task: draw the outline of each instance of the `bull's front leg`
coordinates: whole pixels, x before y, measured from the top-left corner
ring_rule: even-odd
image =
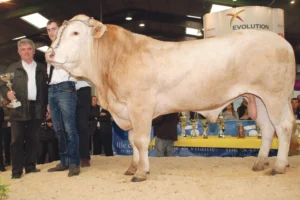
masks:
[[[138,168],[139,158],[139,152],[137,148],[134,143],[133,138],[133,134],[134,136],[133,130],[130,130],[128,136],[131,146],[133,150],[133,153],[131,163],[129,167],[125,173],[123,174],[128,175],[134,175],[136,172]]]
[[[150,142],[150,136],[152,120],[153,113],[155,105],[146,100],[142,101],[140,97],[135,99],[140,100],[134,104],[129,105],[128,109],[129,113],[129,117],[134,130],[130,134],[130,139],[133,144],[137,150],[134,154],[137,152],[139,157],[138,164],[138,168],[131,180],[133,182],[140,182],[146,180],[146,175],[150,170],[148,154],[148,146]],[[134,169],[136,160],[134,155],[132,165],[132,169]],[[147,96],[149,97],[149,95],[144,95]]]

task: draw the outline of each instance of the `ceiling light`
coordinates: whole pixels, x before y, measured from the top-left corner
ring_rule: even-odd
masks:
[[[289,2],[292,4],[294,4],[296,2],[293,0]]]
[[[10,1],[11,0],[0,0],[0,3],[2,3]]]
[[[189,35],[198,36],[202,36],[202,34],[200,30],[198,29],[190,28],[186,28],[186,34]]]
[[[200,19],[202,18],[198,16],[188,15],[187,16],[187,17],[192,18]]]
[[[140,23],[139,25],[140,27],[144,27],[146,25],[144,23]]]
[[[43,46],[36,49],[38,50],[45,53],[49,48],[49,46]]]
[[[221,5],[213,4],[210,12],[212,13],[215,12],[219,12],[225,10],[230,9],[233,7],[225,6]]]
[[[14,38],[11,40],[17,40],[27,37],[25,36],[22,36]]]
[[[20,18],[23,20],[40,29],[41,28],[42,28],[46,27],[46,25],[49,20],[43,16],[38,13],[34,13],[34,14],[27,15]]]
[[[132,17],[128,16],[124,19],[126,19],[128,21],[132,20]]]

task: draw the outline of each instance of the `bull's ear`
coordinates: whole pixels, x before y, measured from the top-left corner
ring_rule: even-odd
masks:
[[[98,38],[97,39],[102,37],[105,32],[107,28],[104,24],[100,23],[99,23],[94,27],[93,32],[93,34],[94,38]]]

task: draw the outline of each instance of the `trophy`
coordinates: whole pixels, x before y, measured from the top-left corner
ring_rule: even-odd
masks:
[[[243,124],[239,123],[237,124],[238,128],[237,133],[237,138],[245,138],[245,130]]]
[[[296,131],[299,138],[300,136],[300,124],[298,122],[296,125]]]
[[[207,120],[202,120],[202,124],[203,130],[204,131],[202,135],[203,139],[208,139],[207,131],[208,127]]]
[[[225,138],[224,129],[225,131],[225,125],[224,118],[222,114],[220,114],[218,119],[217,122],[218,127],[219,131],[218,136],[220,138]]]
[[[256,123],[257,134],[257,138],[260,139],[262,138],[262,133],[259,125]]]
[[[191,119],[190,122],[191,120],[192,129],[191,134],[191,138],[196,138],[197,135],[196,128],[198,120],[199,119]]]
[[[12,88],[13,84],[12,85],[11,81],[14,77],[14,73],[6,73],[1,75],[0,74],[0,79],[5,82],[7,82],[6,86],[9,88],[10,92],[13,92]],[[21,102],[19,101],[15,98],[16,99],[12,100],[10,104],[9,103],[7,107],[11,108],[15,108],[21,106]]]
[[[180,120],[179,124],[180,122],[181,128],[181,137],[186,137],[186,133],[185,129],[187,124],[187,117],[185,112],[181,112]]]

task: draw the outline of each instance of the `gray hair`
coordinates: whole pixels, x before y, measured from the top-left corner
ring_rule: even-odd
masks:
[[[19,50],[20,46],[22,46],[24,44],[28,44],[32,46],[33,48],[34,49],[35,49],[35,45],[33,41],[29,39],[25,38],[20,40],[19,40],[17,44]]]

